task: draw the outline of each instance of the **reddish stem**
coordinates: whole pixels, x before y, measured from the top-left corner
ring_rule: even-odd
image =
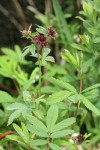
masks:
[[[2,134],[0,134],[0,140],[4,138],[8,135],[15,133],[11,131],[7,131],[9,132],[6,132]]]

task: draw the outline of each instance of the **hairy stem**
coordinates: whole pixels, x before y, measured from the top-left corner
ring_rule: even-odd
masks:
[[[39,98],[41,95],[41,60],[39,56]]]
[[[80,71],[80,94],[81,94],[83,86],[82,71],[82,68]],[[77,104],[75,115],[76,118],[77,116],[78,111],[80,104],[80,99]]]

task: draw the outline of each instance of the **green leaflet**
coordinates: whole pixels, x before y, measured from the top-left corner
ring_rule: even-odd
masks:
[[[61,91],[57,92],[56,92],[51,95],[47,98],[47,105],[49,105],[57,103],[67,99],[69,96],[73,95],[73,93],[66,90]]]
[[[45,125],[39,120],[35,117],[30,115],[28,115],[27,119],[28,119],[30,123],[34,125],[34,126],[38,131],[42,131],[47,132],[47,129]]]
[[[21,137],[26,144],[29,140],[29,139],[22,130],[18,125],[14,124],[13,125],[13,126],[16,131]]]
[[[90,110],[98,116],[100,115],[100,111],[88,100],[85,96],[81,95],[83,104]]]
[[[45,61],[55,62],[55,59],[51,56],[47,56],[45,59]]]
[[[72,130],[60,130],[62,131],[58,131],[51,134],[51,138],[60,138],[70,134],[73,134],[75,132]]]
[[[17,118],[21,115],[21,110],[17,110],[13,112],[10,116],[8,120],[8,125],[9,125]]]
[[[76,119],[73,117],[66,119],[58,123],[54,126],[53,126],[51,131],[54,132],[56,132],[65,128],[66,128],[74,123],[75,123]]]
[[[46,145],[47,144],[47,140],[37,139],[38,140],[33,140],[32,142],[33,146]]]
[[[22,122],[21,121],[21,126],[23,131],[25,135],[29,138],[29,136],[30,136],[25,124]]]
[[[100,83],[98,83],[94,85],[89,87],[82,91],[82,92],[86,92],[93,89],[100,87]]]
[[[16,109],[22,110],[27,109],[27,106],[25,104],[21,103],[12,103],[14,104],[10,104],[7,108],[9,110],[18,110]]]
[[[47,33],[47,31],[44,27],[37,25],[38,28],[35,29],[41,34],[42,34],[46,35]]]
[[[82,45],[74,43],[72,43],[71,46],[76,49],[80,50],[84,52],[90,53],[92,52],[88,50],[88,48]]]
[[[9,139],[17,142],[21,145],[26,148],[28,148],[27,144],[25,144],[21,137],[14,135],[8,135],[7,138]]]
[[[10,116],[8,122],[8,126],[10,124],[17,118],[22,114],[22,115],[25,119],[28,112],[29,114],[28,109],[27,105],[26,105],[22,103],[12,103],[14,104],[10,104],[7,108],[9,110],[15,110]]]
[[[51,129],[55,124],[57,120],[58,116],[58,107],[56,105],[52,105],[49,109],[47,113],[47,120],[46,118],[47,126],[48,130],[51,131]]]
[[[49,143],[50,148],[53,150],[61,150],[61,149],[58,145],[51,143]]]
[[[70,84],[58,79],[56,79],[52,77],[51,77],[49,81],[53,83],[54,84],[58,85],[58,86],[63,88],[67,90],[72,92],[77,93],[77,90]]]
[[[0,91],[0,103],[10,103],[15,101],[15,100],[11,95],[6,92],[2,91]]]
[[[29,125],[28,123],[27,128],[32,134],[35,134],[39,136],[40,137],[46,137],[47,139],[48,135],[47,132],[46,132],[42,130],[37,128],[37,127],[30,124]]]
[[[24,52],[22,54],[21,59],[25,57],[29,52],[35,53],[36,49],[35,45],[33,44],[30,45],[24,48]]]

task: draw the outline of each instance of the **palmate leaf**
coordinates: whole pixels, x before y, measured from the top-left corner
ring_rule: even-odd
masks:
[[[51,129],[55,124],[57,120],[58,116],[58,106],[56,105],[52,105],[49,109],[47,113],[47,118],[46,123],[47,121],[47,127],[50,132],[51,130]]]
[[[52,133],[55,132],[62,130],[66,128],[74,123],[75,123],[76,119],[73,117],[66,119],[58,123],[52,127],[51,131]]]
[[[77,93],[77,90],[70,84],[58,79],[56,79],[52,77],[51,77],[49,81],[53,83],[54,84],[58,85],[58,86],[63,88],[67,90],[72,92]]]
[[[58,138],[65,137],[67,135],[73,134],[74,132],[74,130],[63,130],[59,131],[52,133],[50,137],[54,139],[54,138]]]
[[[56,92],[51,95],[47,98],[47,105],[49,105],[61,102],[61,101],[66,100],[69,96],[73,95],[73,93],[66,90],[64,90],[62,91]]]
[[[85,96],[81,95],[82,101],[83,103],[86,107],[87,108],[97,115],[98,117],[100,115],[100,111],[88,100]]]

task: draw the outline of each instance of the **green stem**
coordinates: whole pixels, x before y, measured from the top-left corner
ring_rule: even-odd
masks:
[[[42,69],[41,71],[42,63],[41,65],[42,61],[42,47],[41,47],[39,48],[38,49],[38,55],[39,69],[39,81],[38,86],[39,90],[38,88],[38,94],[40,98],[41,95],[41,87],[42,73]],[[38,108],[39,110],[40,105],[39,103]]]
[[[83,86],[82,71],[82,68],[80,71],[80,94],[81,94]],[[78,111],[80,104],[80,99],[77,104],[75,115],[76,118],[77,116]]]
[[[39,85],[38,83],[39,87],[39,93],[38,91],[39,94],[39,98],[41,95],[41,83],[42,73],[41,69],[42,65],[41,67],[42,54],[42,47],[40,48],[38,48],[38,56],[39,68]]]
[[[41,95],[41,59],[39,57],[39,98]]]
[[[49,150],[49,146],[50,138],[48,135],[47,142],[46,149],[44,150]]]

